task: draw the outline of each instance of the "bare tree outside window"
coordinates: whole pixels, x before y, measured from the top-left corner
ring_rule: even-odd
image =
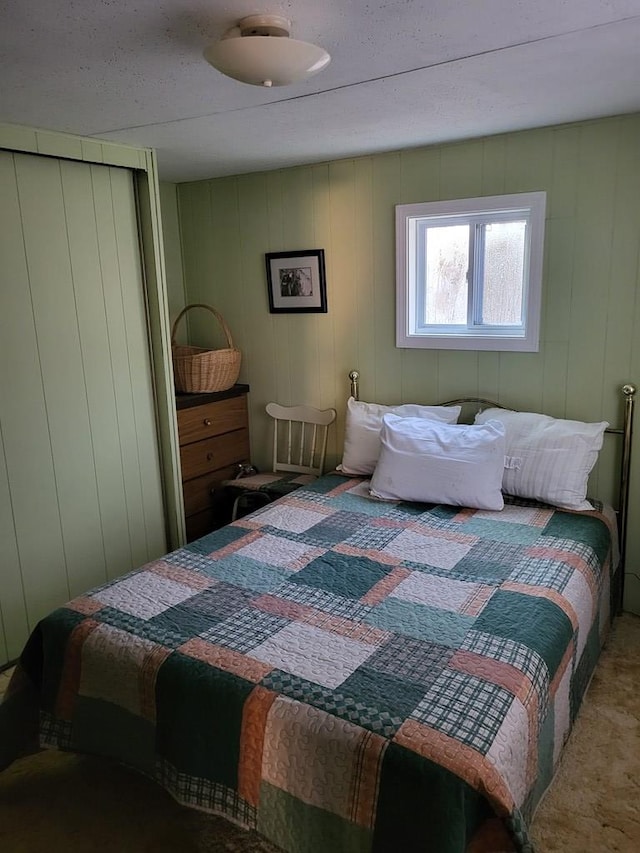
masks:
[[[426,241],[426,281],[425,322],[431,324],[465,324],[467,316],[467,279],[469,236],[469,226],[457,226],[439,227],[430,229]]]

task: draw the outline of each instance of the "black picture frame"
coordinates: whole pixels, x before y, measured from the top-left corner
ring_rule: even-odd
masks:
[[[310,249],[306,250],[271,253],[265,255],[266,270],[270,313],[327,313],[326,279],[324,253],[324,249]]]

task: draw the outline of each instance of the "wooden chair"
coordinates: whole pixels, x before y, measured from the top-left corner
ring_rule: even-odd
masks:
[[[335,421],[336,413],[334,409],[321,410],[308,406],[287,407],[271,402],[266,407],[266,412],[273,420],[273,452],[272,471],[224,481],[224,485],[235,494],[231,520],[236,520],[240,505],[244,500],[246,504],[252,498],[268,503],[314,481],[323,473],[326,451],[328,428]]]

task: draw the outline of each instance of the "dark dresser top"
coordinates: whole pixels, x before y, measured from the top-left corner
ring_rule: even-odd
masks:
[[[181,410],[242,395],[248,393],[250,389],[248,384],[237,384],[226,390],[218,392],[188,393],[176,393],[175,397],[176,401],[176,409]]]

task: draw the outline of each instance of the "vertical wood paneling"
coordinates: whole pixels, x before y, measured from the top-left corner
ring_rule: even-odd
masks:
[[[135,429],[135,454],[140,483],[140,506],[144,522],[139,531],[140,552],[144,548],[143,562],[164,552],[166,543],[162,495],[153,388],[151,380],[152,369],[147,331],[147,319],[139,248],[134,191],[131,174],[123,169],[109,169],[114,216],[116,249],[124,317],[124,329],[126,342],[127,374],[118,381],[129,380],[133,405],[133,421]],[[130,451],[134,459],[133,440]]]
[[[14,518],[29,625],[33,624],[52,608],[69,597],[69,590],[53,453],[53,438],[46,397],[47,356],[56,345],[54,327],[40,341],[37,329],[38,315],[41,323],[46,322],[46,311],[51,302],[46,291],[46,285],[55,273],[55,256],[49,268],[43,246],[37,246],[28,228],[38,224],[40,203],[45,203],[38,190],[39,182],[29,178],[29,164],[37,165],[37,176],[46,167],[53,176],[59,171],[56,161],[41,161],[28,155],[15,155],[13,159],[16,175],[17,195],[15,207],[7,224],[15,236],[15,241],[2,252],[3,259],[9,259],[9,269],[3,265],[3,283],[0,292],[3,302],[2,318],[7,321],[1,337],[3,394],[2,425]],[[62,358],[68,358],[69,350],[63,345]],[[33,275],[35,281],[32,295],[30,279]],[[45,209],[42,216],[45,222],[49,211]],[[18,274],[14,277],[11,271],[12,265]],[[12,156],[2,153],[3,160]],[[52,430],[60,430],[60,422]],[[3,238],[8,232],[2,229]]]
[[[574,257],[575,223],[573,219],[564,217],[549,219],[546,224],[545,233],[545,248],[547,281],[553,281],[557,286],[546,288],[543,300],[541,325],[546,342],[568,342],[570,334],[571,306]]]
[[[184,287],[184,278],[182,266],[182,255],[180,243],[180,229],[178,216],[177,193],[177,185],[163,182],[160,187],[162,214],[162,227],[166,273],[169,317],[173,320],[184,306],[186,299]]]
[[[88,410],[103,552],[103,579],[114,577],[122,571],[122,566],[131,564],[132,560],[128,537],[122,535],[128,526],[115,393],[116,382],[111,361],[104,288],[109,286],[103,279],[94,205],[92,169],[82,164],[66,162],[61,165],[64,184],[65,216],[67,226],[69,251],[81,347],[85,390]],[[98,561],[97,550],[93,560],[86,565],[85,589],[97,581]]]
[[[277,398],[276,372],[274,368],[275,345],[272,315],[268,313],[267,291],[264,279],[264,248],[268,241],[268,214],[267,184],[265,176],[261,175],[258,180],[245,176],[238,179],[238,209],[239,221],[244,224],[239,233],[240,243],[239,257],[241,270],[241,278],[236,292],[241,306],[244,343],[242,358],[245,375],[251,375],[250,440],[252,448],[268,443],[270,425],[264,409],[267,403]]]
[[[172,329],[179,312],[186,303],[195,301],[198,291],[196,287],[197,275],[200,253],[194,241],[202,238],[202,230],[195,219],[193,211],[193,196],[197,186],[189,183],[181,185],[177,191],[178,209],[178,217],[182,255],[182,267],[184,279],[184,304],[170,307],[170,320]],[[176,342],[185,344],[189,339],[189,318],[188,313],[180,322],[176,330]],[[187,293],[186,285],[188,280],[191,284]]]
[[[318,400],[309,399],[309,403],[323,409],[335,406],[335,400],[341,396],[340,376],[337,370],[326,370],[324,365],[335,365],[335,335],[336,315],[332,308],[334,293],[334,268],[332,250],[331,194],[329,173],[330,167],[327,163],[310,167],[312,179],[312,205],[314,226],[314,248],[324,248],[327,272],[328,313],[320,318],[318,322],[319,327],[316,348],[318,383]],[[327,453],[336,458],[338,447],[342,446],[344,427],[344,413],[339,411],[335,427],[329,431]],[[371,229],[370,208],[363,209],[359,206],[360,225],[364,230]],[[352,319],[353,325],[361,326],[360,316]]]
[[[572,219],[576,215],[577,193],[579,174],[579,159],[578,155],[582,130],[581,126],[559,127],[553,131],[552,172],[550,192],[547,199],[547,217],[553,219],[568,217]]]
[[[440,199],[449,199],[475,197],[481,195],[482,187],[483,142],[479,140],[442,147],[440,157]]]
[[[358,354],[361,325],[357,320],[358,306],[356,273],[357,265],[355,249],[356,243],[356,199],[355,166],[353,160],[343,160],[330,165],[329,172],[330,198],[329,214],[331,225],[331,249],[329,257],[329,265],[331,284],[331,309],[334,332],[334,357],[337,376],[346,376],[352,367],[358,363]]]
[[[568,341],[564,342],[549,341],[545,346],[543,353],[544,360],[542,386],[542,411],[552,416],[561,418],[566,416],[566,394],[569,345]],[[620,400],[618,394],[616,413],[620,412]]]
[[[202,259],[200,292],[203,302],[211,301],[211,294],[215,295],[212,305],[222,314],[232,331],[232,335],[243,334],[245,297],[242,287],[240,248],[241,232],[238,205],[238,183],[236,178],[227,178],[221,181],[208,183],[208,196],[202,198],[202,203],[211,205],[197,211],[206,233],[211,233]],[[224,337],[214,318],[209,313],[194,313],[193,318],[206,331],[201,333],[201,339],[217,346],[226,346]],[[211,257],[216,259],[216,277],[211,279]]]
[[[16,513],[24,512],[28,515],[28,489],[12,496],[7,455],[21,449],[21,414],[25,415],[25,431],[39,427],[39,437],[46,441],[40,390],[37,386],[38,365],[36,352],[29,351],[29,344],[35,341],[33,321],[26,284],[28,280],[20,220],[14,160],[10,155],[0,153],[0,192],[3,202],[0,206],[0,255],[7,280],[2,279],[3,299],[0,314],[0,363],[6,367],[0,371],[0,551],[3,555],[0,594],[3,635],[0,650],[2,663],[19,655],[21,641],[27,634],[29,625],[20,562]],[[24,393],[24,409],[13,404],[16,395]],[[35,494],[35,511],[46,503],[41,494]],[[32,474],[38,475],[37,461],[31,468]],[[18,460],[13,466],[17,477],[20,465]],[[27,424],[29,416],[37,418],[35,424]],[[46,449],[39,458],[46,460]]]
[[[479,353],[472,351],[460,351],[449,350],[440,352],[438,362],[438,390],[436,398],[440,400],[450,398],[473,395],[477,394],[479,370]]]
[[[401,383],[402,353],[395,346],[395,208],[401,176],[401,154],[394,153],[381,155],[373,158],[373,253],[374,275],[373,282],[375,353],[373,365],[357,366],[362,373],[361,393],[362,399],[372,399],[391,404],[401,402]]]
[[[288,341],[288,351],[284,354],[290,361],[289,373],[291,382],[289,404],[306,403],[318,399],[317,356],[318,315],[310,314],[291,315],[281,317],[287,325]],[[287,250],[295,251],[313,248],[314,229],[313,208],[308,202],[312,192],[313,180],[310,172],[307,168],[286,170],[281,174],[282,210],[282,220],[284,231],[287,236]]]
[[[640,141],[640,117],[636,116],[622,120],[616,161],[610,260],[607,278],[609,284],[606,323],[605,358],[605,375],[617,376],[623,382],[630,361],[634,314],[630,307],[636,304],[640,251]],[[613,388],[604,388],[604,412],[609,417],[615,409],[615,392]]]
[[[2,606],[0,601],[0,661],[6,662],[11,659],[8,652],[6,640],[6,634],[4,625],[4,621],[2,613]]]
[[[537,191],[540,187],[549,188],[553,166],[553,129],[546,128],[523,133],[507,135],[505,175],[505,192],[512,193]]]
[[[482,162],[481,195],[500,195],[506,193],[506,166],[507,136],[497,136],[482,140]],[[500,369],[502,353],[494,352],[478,352],[478,383],[477,392],[478,396],[495,401],[500,401]]]
[[[249,361],[246,377],[260,406],[267,397],[288,401],[310,389],[311,403],[338,408],[338,418],[328,458],[331,464],[339,459],[350,368],[361,370],[361,397],[382,402],[425,401],[475,393],[512,405],[566,417],[620,422],[620,383],[640,379],[640,304],[637,298],[640,221],[640,116],[630,116],[499,136],[242,177],[243,214],[232,222],[241,242],[229,232],[216,248],[220,256],[206,258],[202,248],[209,238],[197,216],[188,218],[194,192],[193,185],[178,188],[187,290],[191,299],[200,289],[199,268],[210,263],[209,278],[233,286],[221,272],[240,253],[242,268],[254,270],[247,292],[251,294],[264,252],[295,248],[313,222],[313,247],[326,249],[329,290],[329,314],[307,325],[308,318],[269,316],[265,301],[252,302],[251,320],[239,334],[239,345],[247,350]],[[399,203],[533,191],[547,191],[547,216],[540,353],[511,353],[396,350],[395,345],[395,257],[394,206]],[[226,199],[216,191],[223,181],[210,181],[212,214],[216,222],[230,215]],[[268,459],[268,445],[252,434],[252,452],[259,465]],[[640,505],[640,477],[632,479],[633,508]],[[608,476],[595,474],[593,486],[609,490]],[[608,438],[601,469],[617,450]],[[640,532],[633,542],[634,553],[640,561]],[[260,212],[251,218],[246,209],[254,202]],[[634,466],[640,472],[639,449]]]
[[[604,350],[606,335],[607,292],[610,286],[609,275],[611,259],[618,121],[584,126],[580,139],[580,177],[578,185],[571,309],[567,396],[567,408],[579,418],[597,417],[601,413],[604,372]]]
[[[133,393],[130,376],[126,332],[126,321],[120,265],[119,260],[110,170],[104,167],[91,166],[98,243],[103,280],[103,290],[109,342],[109,354],[113,375],[113,389],[117,419],[117,433],[119,441],[127,520],[127,537],[131,555],[130,560],[133,566],[140,565],[146,561],[147,549],[140,477]]]
[[[290,326],[290,318],[285,315],[277,314],[272,316],[274,334],[272,359],[276,370],[276,400],[286,404],[292,401],[291,362],[289,355],[291,348],[289,338]],[[290,245],[284,226],[284,207],[285,203],[282,179],[282,170],[267,173],[267,191],[268,241],[266,252],[288,251]]]
[[[500,353],[494,352],[478,352],[478,381],[477,396],[494,401],[499,401],[500,393]]]
[[[4,662],[17,658],[21,650],[23,638],[27,635],[28,629],[27,613],[20,566],[20,561],[8,475],[5,457],[4,442],[0,423],[0,547],[2,555],[2,582],[0,586],[0,661]],[[0,411],[3,406],[3,398],[0,392]]]
[[[544,365],[544,353],[510,353],[507,359],[501,353],[500,368],[500,397],[506,401],[515,408],[537,412],[542,411]]]
[[[422,201],[435,201],[440,199],[441,163],[441,147],[435,147],[427,150],[412,150],[401,153],[400,197],[397,203],[414,203]],[[417,402],[426,402],[438,399],[439,350],[425,350],[403,349],[401,353],[402,362],[401,375],[401,396],[403,400],[413,400]],[[363,360],[358,364],[368,364],[369,360]]]
[[[442,199],[473,197],[480,195],[482,183],[484,149],[482,141],[478,140],[442,147],[440,158],[440,195]],[[477,351],[440,351],[437,365],[438,399],[452,398],[477,393],[478,383],[479,360]]]
[[[355,161],[355,192],[356,208],[354,212],[356,232],[356,242],[354,248],[357,266],[356,291],[356,316],[352,320],[358,327],[358,350],[356,360],[349,368],[348,372],[352,369],[360,369],[362,365],[374,363],[377,344],[375,333],[375,307],[374,290],[375,272],[374,249],[375,244],[373,206],[374,188],[373,163],[371,158],[364,158]],[[349,389],[347,378],[337,373],[336,379],[337,386],[335,400],[343,400]],[[343,407],[338,405],[339,418],[343,418]],[[337,445],[338,449],[342,447],[342,440]],[[329,405],[334,406],[336,402],[332,401]]]
[[[0,155],[0,189],[4,201],[0,211],[0,415],[0,549],[3,555],[0,583],[0,660],[16,657],[37,620],[70,597],[165,552],[166,544],[145,307],[132,176],[129,171],[3,151]]]
[[[406,204],[440,200],[441,196],[442,156],[442,148],[437,146],[429,149],[413,149],[401,152],[400,157],[400,197],[396,203]]]
[[[482,196],[500,195],[505,193],[506,176],[505,172],[507,141],[506,136],[496,136],[484,140],[482,158]]]
[[[220,252],[220,246],[232,237],[237,240],[236,208],[234,186],[234,179],[228,179],[213,186],[208,182],[194,185],[192,197],[192,215],[196,221],[201,234],[206,236],[206,241],[198,246],[196,277],[197,284],[195,292],[189,302],[210,304],[224,314],[224,307],[221,303],[225,293],[233,291],[231,286],[225,287],[222,280],[225,275],[228,286],[235,282],[234,273],[235,259],[231,244],[226,252]],[[186,317],[188,326],[194,340],[201,346],[222,346],[226,343],[223,334],[212,315],[202,310],[191,310]],[[211,192],[217,193],[219,200],[212,212]],[[215,260],[219,270],[216,276],[212,278],[211,269]],[[214,212],[225,210],[225,215],[216,216]]]

